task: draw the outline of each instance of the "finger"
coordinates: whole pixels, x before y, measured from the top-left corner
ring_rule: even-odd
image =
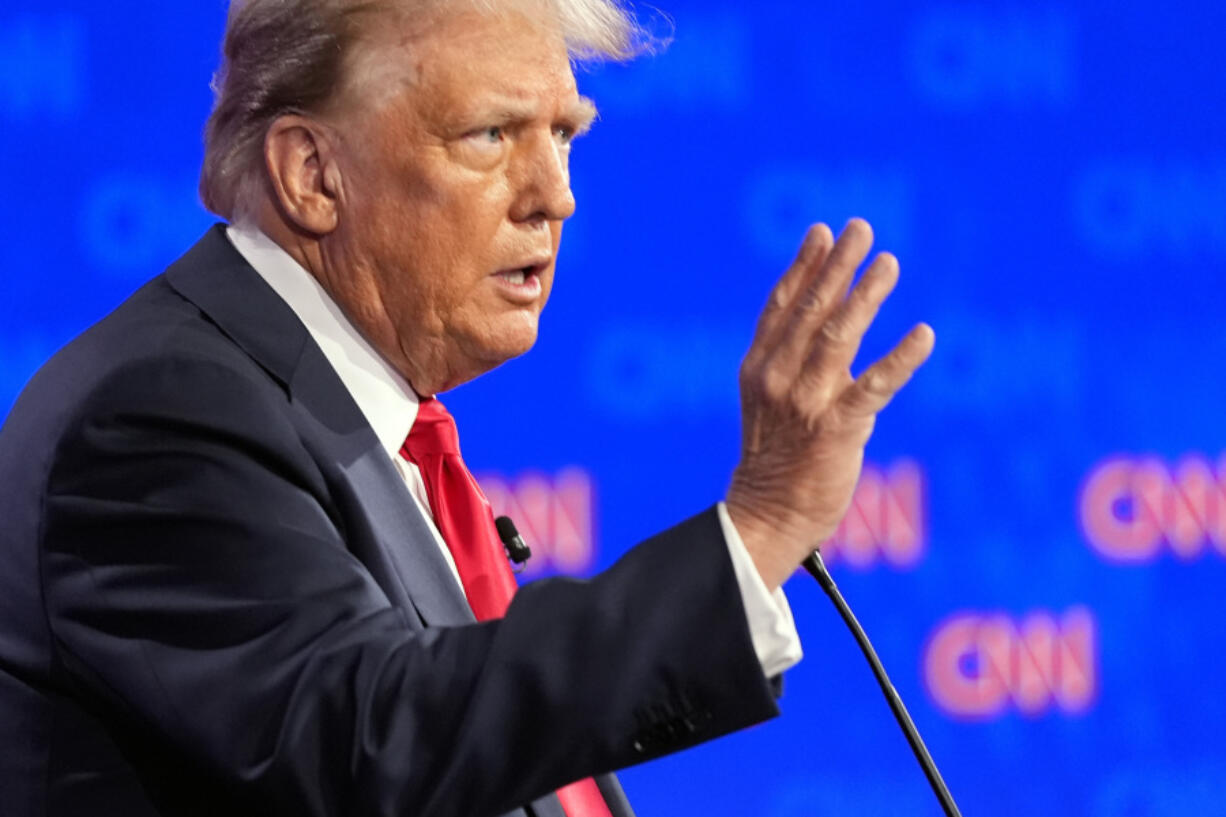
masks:
[[[896,286],[898,279],[898,261],[891,253],[882,253],[877,256],[848,296],[822,324],[814,339],[801,372],[801,380],[805,402],[824,406],[834,392],[845,387],[850,379],[847,372],[860,348],[863,337],[885,301]]]
[[[871,227],[863,219],[852,219],[843,230],[821,269],[800,290],[793,300],[787,322],[781,331],[775,355],[776,362],[783,370],[795,373],[799,371],[811,348],[814,336],[827,316],[843,301],[856,270],[866,257],[872,245],[873,235]]]
[[[825,262],[836,242],[829,226],[823,223],[817,223],[810,228],[795,259],[774,293],[774,300],[785,308],[792,303],[801,287],[806,284]]]
[[[894,349],[867,369],[839,396],[839,409],[849,417],[865,417],[879,413],[931,354],[935,340],[934,332],[927,324],[919,324],[910,331]]]
[[[831,229],[822,222],[811,226],[807,232],[795,259],[775,286],[759,321],[755,339],[768,337],[776,331],[799,289],[821,268],[835,243]]]

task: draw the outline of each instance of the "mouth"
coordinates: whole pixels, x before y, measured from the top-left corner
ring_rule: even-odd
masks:
[[[548,261],[528,264],[524,266],[501,270],[495,273],[492,277],[496,280],[499,289],[507,299],[520,304],[531,304],[539,298],[543,290],[541,275],[548,265]]]

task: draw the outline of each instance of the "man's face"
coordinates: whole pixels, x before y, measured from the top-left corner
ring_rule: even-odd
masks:
[[[372,341],[421,393],[450,388],[528,350],[536,339],[539,315],[550,293],[563,220],[574,212],[568,166],[570,140],[589,126],[595,109],[578,95],[565,44],[555,31],[520,14],[453,13],[378,50],[379,61],[359,70],[354,80],[367,83],[362,105],[340,119],[343,190],[334,262],[351,280],[332,282],[342,304],[364,331],[374,327]]]

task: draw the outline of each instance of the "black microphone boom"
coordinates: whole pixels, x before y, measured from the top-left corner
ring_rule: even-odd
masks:
[[[866,658],[892,710],[947,817],[961,817],[961,814],[910,716],[864,631],[837,587],[818,551],[814,552],[801,564],[815,578],[829,597],[852,633]]]

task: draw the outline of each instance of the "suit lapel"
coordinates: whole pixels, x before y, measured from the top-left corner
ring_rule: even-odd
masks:
[[[605,774],[594,778],[613,817],[634,817],[634,813],[616,776],[612,774]]]
[[[390,556],[395,569],[394,574],[403,584],[406,596],[427,625],[451,625],[475,623],[476,619],[417,506],[386,454],[371,432],[373,444],[357,459],[343,468],[356,493],[369,503],[371,523],[376,539]]]
[[[475,620],[418,507],[372,429],[323,354],[292,310],[245,261],[225,236],[224,225],[217,225],[166,272],[167,280],[288,391],[292,404],[300,411],[304,442],[318,455],[323,468],[335,467],[360,509],[365,525],[351,526],[349,546],[368,567],[394,603],[412,606],[426,625],[456,625]],[[370,532],[367,538],[357,532],[364,527]]]
[[[528,810],[532,817],[567,817],[556,794],[552,793],[532,802]],[[518,812],[512,812],[513,815]]]
[[[313,444],[320,446],[322,460],[336,465],[350,492],[359,501],[377,551],[363,562],[382,561],[394,586],[389,592],[394,598],[398,590],[428,625],[456,625],[476,622],[473,614],[422,513],[382,445],[318,347],[312,342],[303,354],[290,386],[293,400],[319,429]]]

